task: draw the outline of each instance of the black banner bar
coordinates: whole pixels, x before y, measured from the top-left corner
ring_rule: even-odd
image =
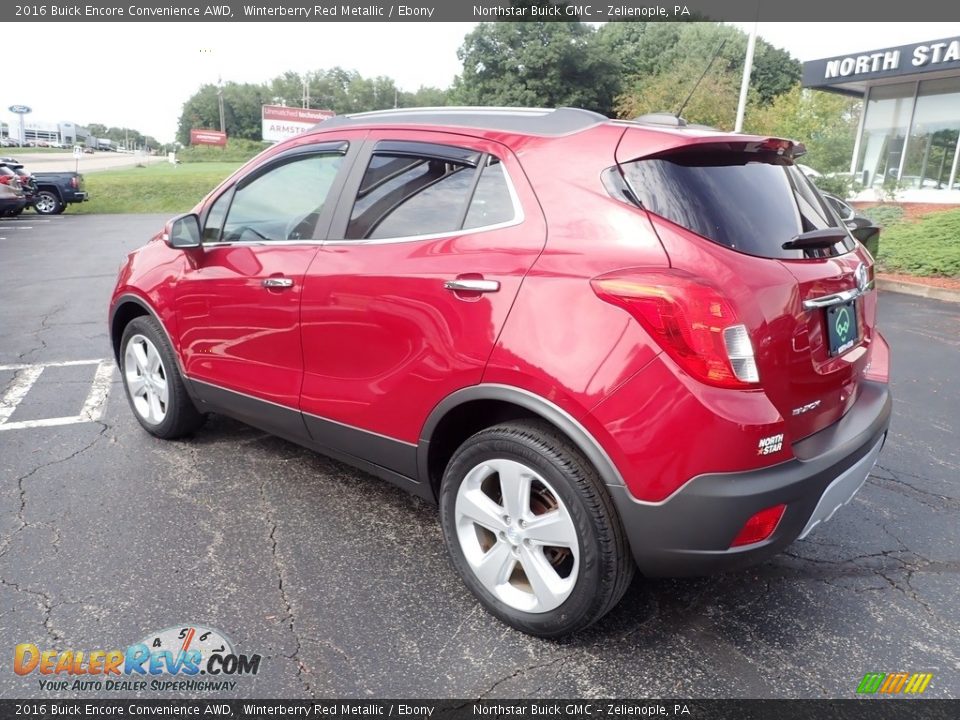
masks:
[[[892,699],[872,697],[853,700],[645,700],[629,699],[503,700],[356,700],[322,699],[303,701],[258,699],[254,700],[123,700],[0,700],[0,718],[58,718],[227,718],[231,720],[249,720],[255,718],[307,718],[318,720],[337,718],[387,718],[399,720],[464,720],[520,718],[647,720],[672,718],[698,720],[952,720],[960,716],[960,700]]]
[[[937,0],[912,0],[905,2],[890,0],[804,0],[800,2],[772,0],[613,0],[609,2],[554,0],[411,0],[404,2],[389,0],[354,0],[345,2],[330,0],[213,0],[206,2],[191,0],[172,0],[168,2],[131,2],[127,0],[93,0],[89,2],[65,0],[38,0],[22,3],[5,0],[0,6],[0,22],[19,22],[107,21],[114,22],[361,22],[365,21],[390,22],[570,21],[578,19],[591,22],[624,21],[677,21],[700,20],[731,21],[817,21],[840,22],[889,21],[903,22],[960,20],[960,3]]]

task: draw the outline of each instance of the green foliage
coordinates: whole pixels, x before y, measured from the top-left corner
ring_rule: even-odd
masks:
[[[902,206],[890,204],[881,204],[869,208],[858,210],[859,213],[869,218],[875,224],[883,228],[888,228],[903,221],[904,213]]]
[[[883,270],[925,276],[960,277],[960,209],[926,215],[913,222],[900,222],[885,230],[881,235],[880,251],[878,261]]]
[[[159,163],[148,166],[85,173],[85,186],[91,197],[90,201],[70,206],[70,212],[80,214],[103,213],[157,213],[174,214],[187,212],[220,182],[237,169],[239,163],[200,163],[176,166],[165,163]]]
[[[675,111],[691,89],[722,41],[726,41],[710,72],[694,95],[688,108],[697,108],[696,102],[711,108],[705,115],[731,118],[730,123],[720,122],[721,126],[732,125],[735,115],[748,36],[737,28],[717,23],[624,22],[606,24],[597,32],[597,42],[606,56],[615,59],[620,70],[621,78],[617,108],[649,107],[651,111]],[[800,64],[785,51],[775,48],[759,37],[755,50],[751,89],[754,102],[766,103],[792,87],[800,78]],[[661,105],[655,106],[641,96],[652,88],[664,88],[663,96],[657,98]],[[698,97],[713,92],[712,77],[723,95],[722,99],[706,100]],[[736,86],[736,94],[730,99],[729,86]],[[667,92],[670,82],[674,83],[672,92]],[[721,111],[721,105],[729,106],[729,110]],[[690,118],[688,112],[684,109],[684,117]]]
[[[567,106],[584,108],[609,115],[620,85],[620,65],[595,40],[596,32],[591,26],[577,22],[499,22],[480,24],[466,36],[457,56],[463,63],[463,72],[455,81],[452,93],[453,103],[468,105],[551,107]]]
[[[806,145],[807,153],[801,161],[823,173],[848,171],[854,143],[862,101],[835,94],[803,89],[798,83],[768,104],[755,104],[748,106],[744,129],[748,132],[797,140]]]
[[[618,98],[616,108],[617,115],[626,118],[633,118],[646,113],[666,110],[676,112],[704,68],[689,62],[658,74],[636,78],[631,92],[625,93]],[[702,124],[730,131],[734,126],[739,94],[740,79],[735,73],[714,67],[707,75],[682,112],[683,117],[690,122]]]
[[[813,183],[823,192],[830,193],[842,199],[846,199],[850,196],[853,186],[853,181],[848,175],[833,175],[829,176],[824,175],[812,179]]]
[[[261,141],[248,140],[229,137],[225,148],[203,145],[188,146],[177,152],[177,159],[184,163],[211,162],[246,162],[264,150],[268,146]]]

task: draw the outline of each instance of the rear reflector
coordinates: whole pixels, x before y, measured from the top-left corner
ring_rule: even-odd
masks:
[[[780,504],[760,511],[747,520],[743,527],[731,544],[731,547],[735,547],[753,544],[764,540],[772,535],[779,523],[784,513],[786,505]]]

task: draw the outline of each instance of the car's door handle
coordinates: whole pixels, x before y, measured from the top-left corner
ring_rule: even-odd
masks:
[[[478,292],[482,293],[497,292],[500,288],[500,281],[480,279],[462,278],[461,279],[449,280],[444,282],[444,288],[456,292]]]
[[[281,277],[269,277],[262,280],[262,285],[267,288],[288,288],[293,286],[294,282],[293,279]]]

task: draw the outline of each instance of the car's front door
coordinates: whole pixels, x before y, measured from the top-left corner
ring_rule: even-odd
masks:
[[[415,477],[415,447],[426,416],[442,398],[460,388],[477,384],[523,278],[545,243],[545,221],[516,158],[504,145],[463,135],[409,130],[372,130],[345,186],[329,235],[308,271],[303,296],[304,382],[300,406],[314,442],[364,459],[408,477]]]
[[[295,410],[298,404],[303,368],[299,317],[304,275],[329,227],[336,195],[352,157],[349,141],[304,144],[267,161],[226,189],[209,205],[203,219],[203,248],[190,254],[190,266],[178,286],[178,322],[184,368],[199,398],[217,408],[233,398],[248,405],[251,397]],[[249,414],[229,408],[241,416]]]

